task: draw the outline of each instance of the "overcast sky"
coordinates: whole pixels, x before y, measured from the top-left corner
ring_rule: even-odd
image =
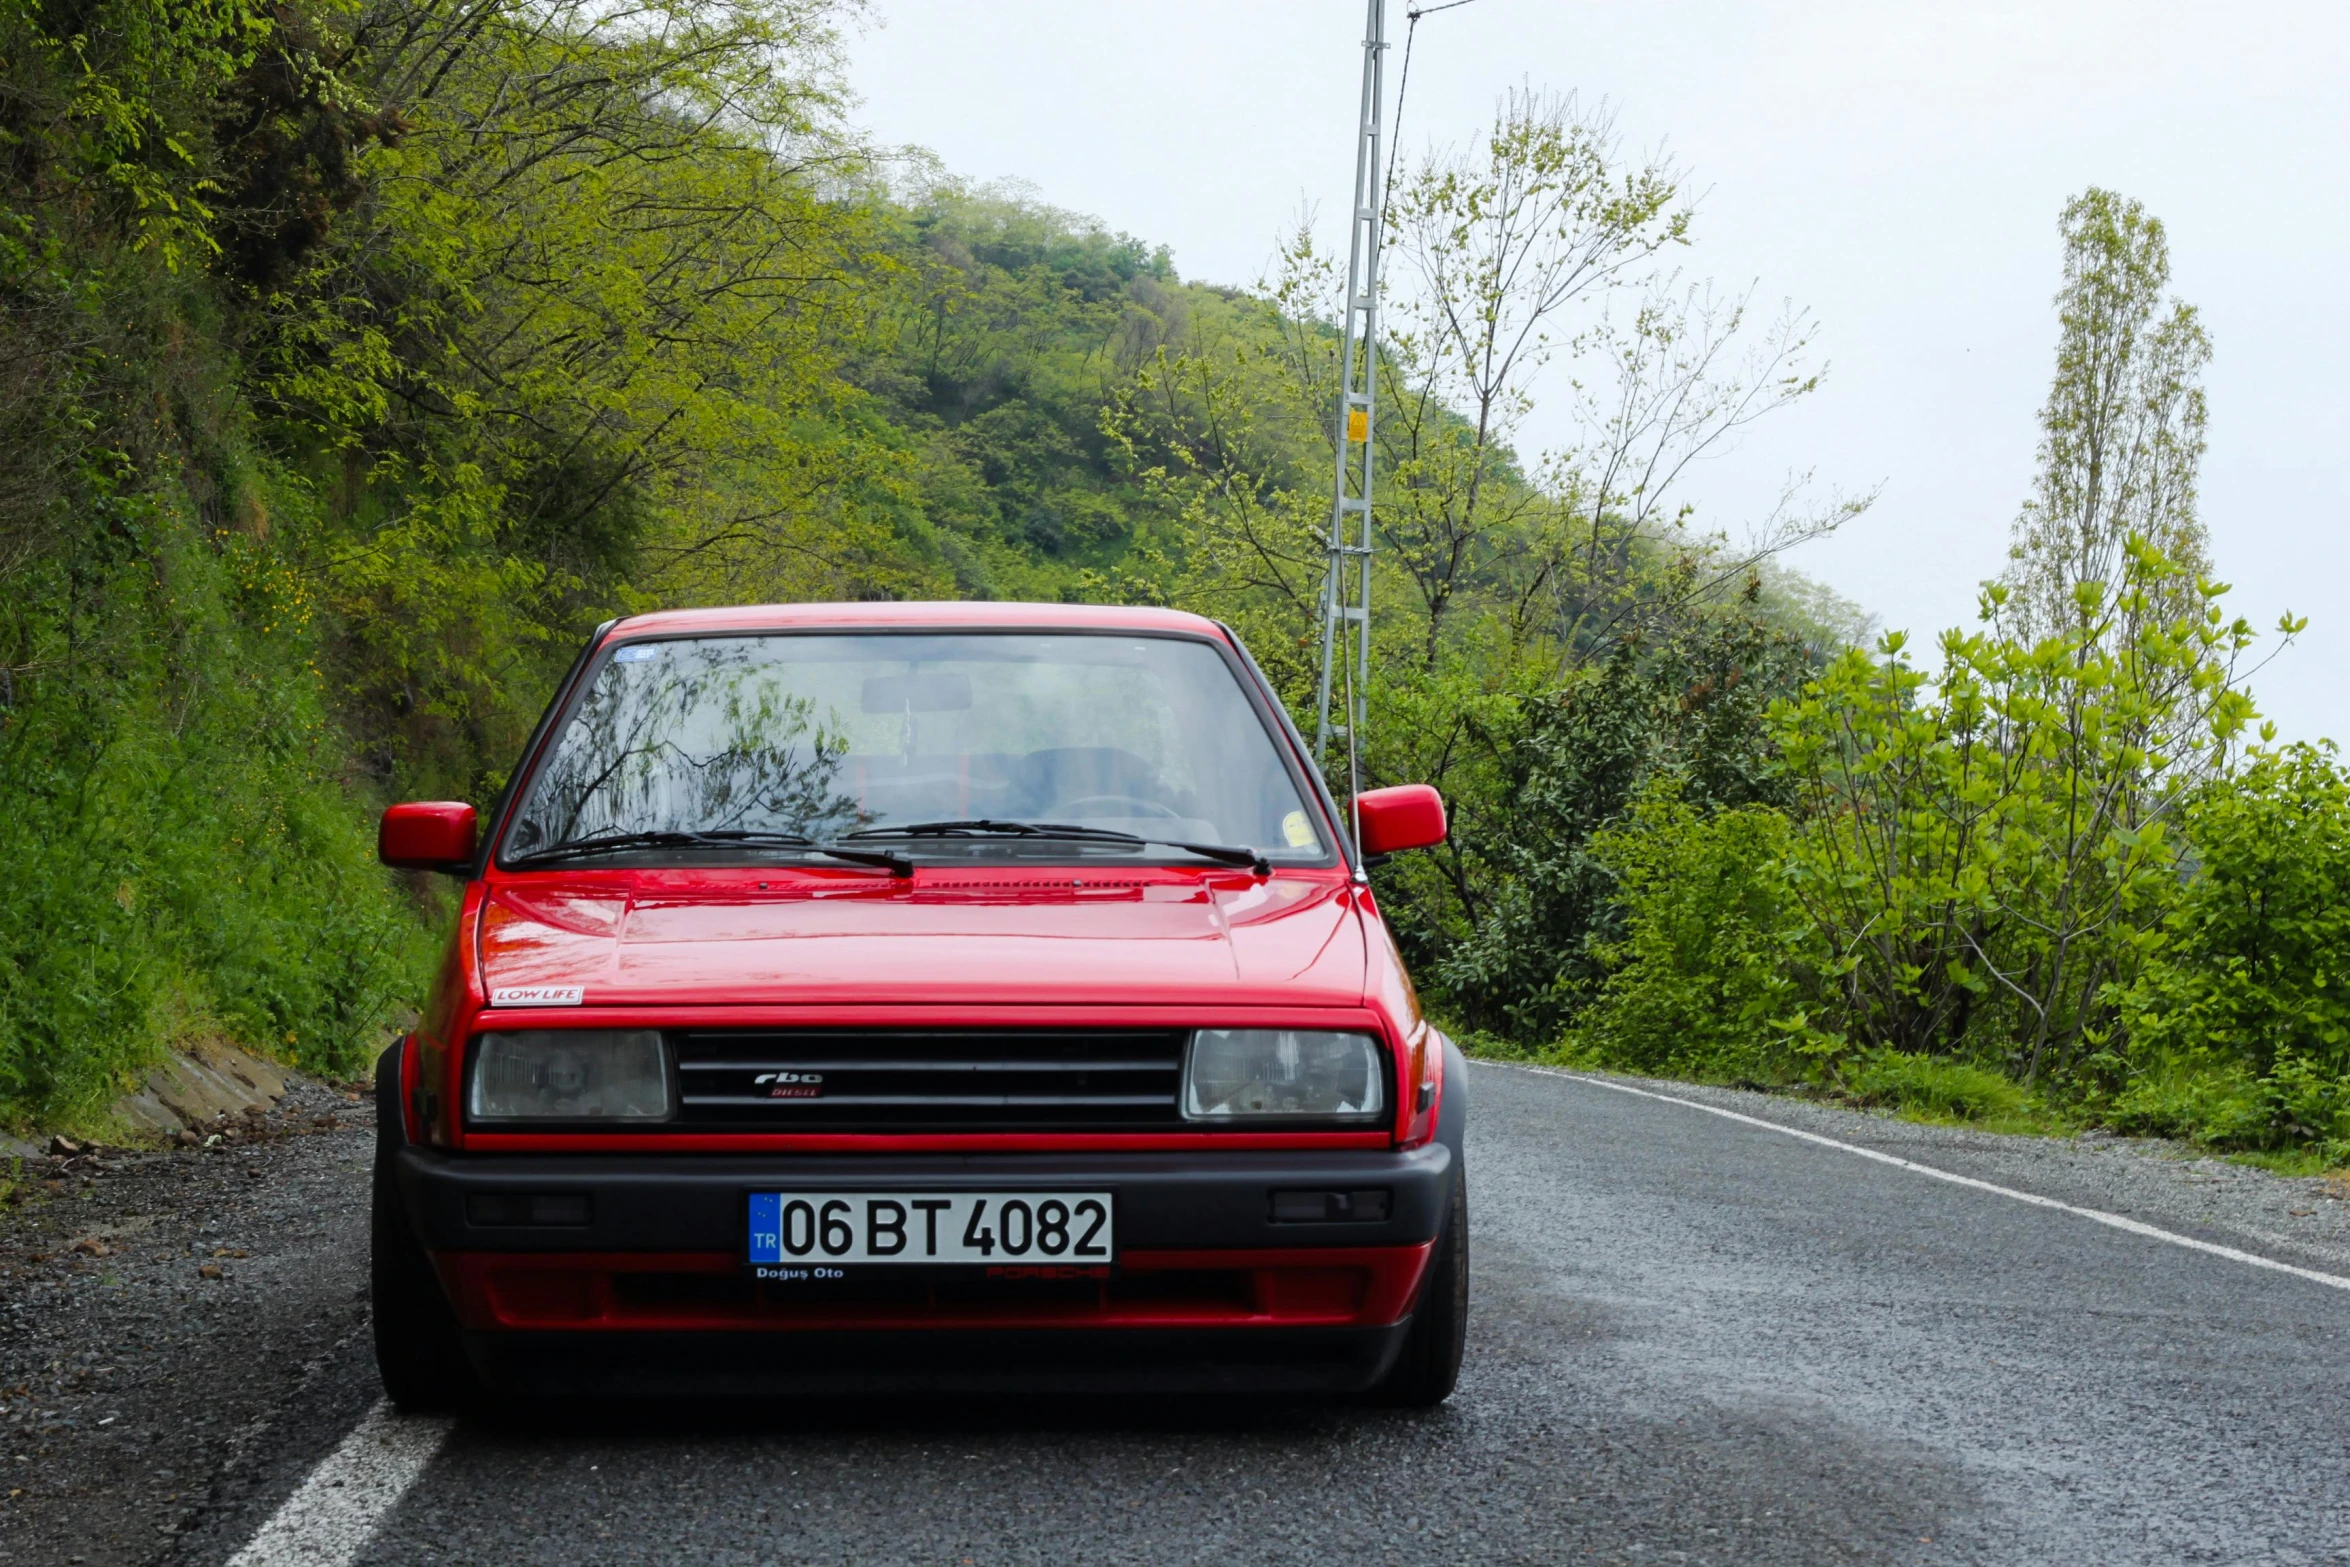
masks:
[[[1793,467],[1850,490],[1884,485],[1876,510],[1793,561],[1891,625],[1922,634],[1972,620],[1977,582],[1996,572],[2034,461],[2035,420],[2053,361],[2058,212],[2069,195],[2094,182],[2138,198],[2169,227],[2177,293],[2201,307],[2216,344],[2202,510],[2235,609],[2266,629],[2288,607],[2312,625],[2255,685],[2287,737],[2350,736],[2347,427],[2350,221],[2350,5],[2242,0],[2226,5],[2057,0],[2015,5],[1865,0],[1478,0],[1421,22],[1400,138],[1406,155],[1475,135],[1503,90],[1522,81],[1608,101],[1631,147],[1669,147],[1704,193],[1689,270],[1812,308],[1831,375],[1815,398],[1758,429],[1696,481],[1706,517],[1735,530]],[[1350,173],[1364,6],[1357,0],[997,0],[874,0],[876,24],[852,41],[858,122],[879,140],[929,147],[958,175],[1031,182],[1040,198],[1171,248],[1186,278],[1251,283],[1300,204],[1319,205],[1333,240]],[[1391,0],[1391,35],[1401,44],[1407,0]]]

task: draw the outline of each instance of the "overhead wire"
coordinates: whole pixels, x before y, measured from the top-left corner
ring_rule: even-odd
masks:
[[[1473,4],[1477,0],[1450,0],[1443,5],[1413,7],[1407,10],[1407,38],[1399,75],[1399,86],[1395,112],[1389,135],[1390,161],[1381,193],[1382,232],[1384,228],[1384,214],[1392,184],[1397,157],[1400,151],[1404,107],[1409,85],[1409,76],[1417,26],[1423,17]]]

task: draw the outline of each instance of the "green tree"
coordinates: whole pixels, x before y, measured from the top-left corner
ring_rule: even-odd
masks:
[[[1412,651],[1426,670],[1442,662],[1448,626],[1498,616],[1517,646],[1539,642],[1554,670],[1610,655],[1618,640],[1658,627],[1694,603],[1732,593],[1768,559],[1859,514],[1867,498],[1806,509],[1798,482],[1738,542],[1694,529],[1678,485],[1690,466],[1755,422],[1815,390],[1809,317],[1793,308],[1756,329],[1748,299],[1686,281],[1665,259],[1692,241],[1683,170],[1660,158],[1628,158],[1609,114],[1585,112],[1573,97],[1525,91],[1506,95],[1487,134],[1472,149],[1437,151],[1406,173],[1389,196],[1380,394],[1377,528],[1383,559],[1405,574],[1417,613]],[[1328,445],[1335,441],[1337,335],[1317,325],[1337,318],[1340,270],[1301,227],[1267,296],[1294,323],[1283,344],[1301,406]],[[1516,443],[1548,371],[1565,370],[1578,438],[1556,453],[1522,455]]]
[[[2056,299],[2060,325],[2055,378],[2042,414],[2035,488],[2015,526],[2008,580],[2014,591],[2016,624],[2030,637],[2061,636],[2088,623],[2077,590],[2091,582],[2113,587],[2124,574],[2128,539],[2143,537],[2179,565],[2182,584],[2208,570],[2208,543],[2196,510],[2197,476],[2205,442],[2206,403],[2199,379],[2212,353],[2196,309],[2169,296],[2170,264],[2166,230],[2137,202],[2094,186],[2066,204],[2060,223],[2064,280]],[[2178,604],[2150,603],[2148,613],[2167,618]],[[2127,626],[2108,626],[2109,633],[2127,636]]]
[[[1606,967],[1602,949],[1623,936],[1624,896],[1617,861],[1598,844],[1660,779],[1672,779],[1673,811],[1685,814],[1784,804],[1790,793],[1768,740],[1764,717],[1774,702],[1795,692],[1816,666],[1803,643],[1762,616],[1752,600],[1683,620],[1651,641],[1625,638],[1606,661],[1579,668],[1552,688],[1467,720],[1494,755],[1498,776],[1467,792],[1455,808],[1455,842],[1408,873],[1429,879],[1442,870],[1467,917],[1445,942],[1415,928],[1421,910],[1446,906],[1425,895],[1405,904],[1404,931],[1418,949],[1439,959],[1434,970],[1464,1022],[1533,1042],[1555,1041],[1592,999]],[[1616,847],[1637,859],[1639,852],[1619,833]]]
[[[2253,632],[2218,608],[2222,586],[2190,575],[2149,543],[2133,538],[2118,585],[2083,584],[2078,622],[2063,635],[2030,641],[2011,629],[2003,587],[1985,590],[1981,630],[1942,637],[1940,676],[1932,682],[1907,659],[1903,637],[1887,635],[1874,655],[1849,651],[1774,719],[1803,826],[1792,847],[1792,883],[1832,955],[1834,1003],[1823,1024],[1856,1043],[1919,1053],[1979,1052],[2006,1059],[2026,1081],[2116,1045],[2111,990],[2131,980],[2185,870],[2176,822],[2188,781],[2220,770],[2253,714],[2237,666]],[[2184,606],[2158,620],[2155,604]]]
[[[868,264],[853,214],[821,198],[819,177],[854,160],[835,127],[834,6],[803,0],[659,0],[618,10],[586,0],[365,0],[349,16],[348,79],[403,127],[360,160],[367,197],[308,262],[258,299],[260,388],[289,446],[340,469],[351,495],[312,544],[347,636],[343,670],[370,730],[392,738],[378,765],[423,785],[479,793],[531,710],[507,694],[534,685],[596,618],[654,600],[855,596],[909,581],[890,515],[904,505],[902,462],[857,421],[833,340]]]

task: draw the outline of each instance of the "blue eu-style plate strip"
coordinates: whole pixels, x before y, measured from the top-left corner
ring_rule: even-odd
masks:
[[[749,1231],[748,1260],[753,1263],[779,1263],[782,1259],[780,1224],[780,1193],[753,1193],[749,1200]]]

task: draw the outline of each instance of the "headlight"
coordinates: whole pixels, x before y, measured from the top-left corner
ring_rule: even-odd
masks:
[[[1186,1061],[1183,1100],[1185,1118],[1197,1120],[1304,1118],[1375,1120],[1385,1109],[1384,1056],[1375,1037],[1360,1033],[1287,1030],[1209,1030],[1195,1032]]]
[[[480,1119],[663,1119],[671,1110],[670,1080],[662,1035],[654,1031],[582,1030],[525,1030],[478,1036],[469,1095],[469,1116]]]

